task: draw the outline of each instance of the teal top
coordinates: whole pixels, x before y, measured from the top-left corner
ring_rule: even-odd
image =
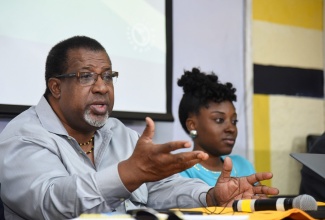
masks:
[[[220,171],[212,171],[207,169],[200,164],[198,163],[192,167],[180,173],[181,176],[191,178],[198,178],[204,181],[209,185],[211,186],[215,186],[216,182],[219,177],[221,173]],[[232,177],[235,177],[248,176],[252,174],[257,173],[256,172],[253,166],[249,161],[242,157],[238,155],[228,155],[231,159],[232,160],[233,168],[231,174]],[[222,156],[221,158],[223,161],[226,156]]]

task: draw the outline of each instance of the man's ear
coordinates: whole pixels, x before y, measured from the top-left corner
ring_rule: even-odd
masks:
[[[54,98],[58,99],[60,98],[61,90],[61,86],[60,88],[61,81],[59,79],[55,78],[50,78],[48,82],[48,86],[51,93]]]

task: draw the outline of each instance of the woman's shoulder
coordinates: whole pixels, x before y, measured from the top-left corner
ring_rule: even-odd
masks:
[[[240,165],[246,165],[253,166],[251,162],[247,159],[240,155],[227,155],[227,156],[223,156],[223,158],[229,156],[227,157],[230,157],[233,163],[233,164],[237,165],[235,164]]]
[[[248,175],[252,174],[256,172],[254,167],[252,163],[247,159],[240,155],[227,155],[232,159],[233,165],[233,167],[238,171],[238,175],[244,176],[242,175]]]
[[[234,154],[235,155],[229,155],[223,156],[223,158],[228,157],[229,157],[233,160],[231,161],[236,160],[240,161],[245,160],[246,162],[247,158],[246,160],[243,156]]]

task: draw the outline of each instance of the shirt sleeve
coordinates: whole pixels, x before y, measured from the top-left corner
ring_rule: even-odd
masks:
[[[118,174],[117,165],[110,166],[98,172],[92,171],[70,175],[68,172],[69,167],[65,167],[59,156],[60,152],[53,152],[55,148],[48,146],[54,143],[50,143],[34,138],[32,140],[25,137],[19,137],[15,136],[3,141],[0,145],[1,149],[0,153],[6,157],[0,156],[3,161],[0,167],[2,187],[1,191],[3,202],[10,207],[14,207],[14,212],[18,215],[25,219],[69,219],[74,218],[85,212],[101,213],[106,211],[110,211],[121,203],[126,198],[130,196],[130,192],[128,192],[122,183]]]
[[[187,178],[183,177],[176,173],[175,175],[157,182],[147,183],[147,185],[149,192],[148,206],[157,209],[183,208],[203,207],[207,207],[206,199],[207,193],[211,187],[201,180],[194,178]]]

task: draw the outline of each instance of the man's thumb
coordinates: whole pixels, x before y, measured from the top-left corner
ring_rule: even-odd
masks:
[[[225,157],[222,170],[221,176],[225,178],[230,178],[231,173],[232,169],[232,161],[230,157]]]
[[[155,126],[153,120],[149,117],[147,117],[145,118],[146,122],[146,126],[141,136],[143,138],[152,140],[153,136],[154,136]]]

